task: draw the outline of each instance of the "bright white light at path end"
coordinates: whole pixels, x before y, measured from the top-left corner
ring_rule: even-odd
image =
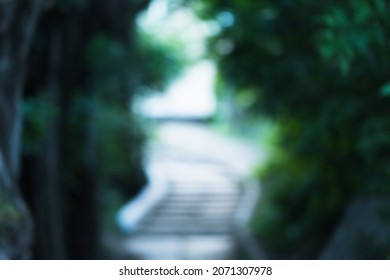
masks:
[[[135,110],[148,117],[176,118],[208,118],[215,112],[216,102],[214,95],[214,82],[216,70],[212,62],[203,60],[188,69],[181,78],[173,82],[172,84],[164,94],[160,93],[137,104]],[[179,5],[173,0],[153,0],[147,11],[140,16],[137,20],[139,28],[153,36],[157,41],[164,42],[180,42],[183,48],[185,55],[191,60],[198,60],[204,57],[205,49],[205,41],[207,37],[218,32],[218,25],[213,21],[208,22],[197,19],[190,9]]]
[[[214,82],[216,70],[214,64],[208,61],[203,61],[199,63],[189,68],[189,69],[183,77],[172,84],[167,93],[155,96],[144,101],[140,109],[142,114],[149,117],[198,118],[206,118],[212,116],[216,108],[216,102],[214,94]]]
[[[206,21],[200,20],[196,17],[191,9],[181,6],[178,4],[174,5],[176,1],[170,0],[154,0],[146,11],[137,18],[138,27],[145,32],[152,35],[156,40],[164,43],[178,42],[182,45],[187,56],[193,59],[198,59],[204,55],[205,51],[205,39],[210,36],[219,32],[220,28],[215,21]]]
[[[150,24],[151,21],[154,22],[163,20],[167,15],[168,13],[168,4],[166,1],[162,0],[154,0],[152,2],[147,10],[143,16],[141,20],[143,24]]]

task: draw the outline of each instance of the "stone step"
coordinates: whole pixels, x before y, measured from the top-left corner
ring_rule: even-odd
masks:
[[[210,197],[214,199],[219,197],[223,198],[228,197],[233,197],[237,198],[241,196],[241,192],[240,192],[236,190],[227,190],[217,189],[207,188],[199,189],[201,188],[195,189],[188,189],[183,188],[179,189],[169,189],[169,195],[172,196],[180,196],[197,197],[202,196],[205,198]]]
[[[238,204],[238,200],[233,200],[215,201],[209,200],[211,201],[197,200],[178,200],[168,199],[161,205],[165,205],[165,207],[171,207],[183,209],[200,209],[208,207],[206,208],[216,209],[220,208],[227,209],[235,209]]]
[[[188,182],[182,183],[172,182],[172,180],[169,184],[170,190],[173,192],[178,192],[182,191],[191,192],[197,192],[206,190],[210,192],[219,193],[229,193],[236,194],[241,192],[241,190],[237,188],[237,186],[233,184],[209,184],[211,183],[200,184]]]
[[[224,166],[219,164],[197,162],[188,158],[187,161],[172,160],[165,160],[162,166],[164,175],[168,188],[165,196],[146,216],[139,225],[137,233],[140,235],[162,235],[166,236],[173,235],[230,235],[233,231],[234,227],[232,222],[242,193],[239,182],[235,180]]]
[[[210,205],[215,204],[215,208],[216,207],[223,205],[235,205],[239,199],[235,197],[225,198],[226,199],[216,198],[212,199],[212,198],[205,199],[203,196],[195,197],[178,197],[172,196],[172,197],[165,198],[167,199],[162,203],[167,204],[184,205],[188,205],[188,207],[195,205],[205,206],[209,206]]]
[[[193,184],[199,185],[203,184],[226,185],[232,185],[232,179],[228,177],[225,175],[220,175],[198,174],[168,174],[169,179],[170,182],[178,184]]]
[[[217,215],[233,215],[236,209],[232,208],[223,208],[207,207],[202,209],[202,211],[198,211],[193,209],[185,208],[180,208],[169,206],[161,206],[159,207],[154,209],[153,214],[154,215],[163,216],[171,216],[184,215],[200,213],[204,213],[211,216]]]
[[[205,215],[216,216],[231,215],[235,213],[236,209],[235,207],[230,207],[230,205],[225,205],[225,207],[216,207],[213,205],[194,205],[194,207],[187,207],[187,205],[177,205],[165,204],[167,205],[162,205],[155,208],[149,213],[149,216],[175,216],[186,215],[190,214],[194,216],[197,215]]]
[[[233,211],[226,211],[222,212],[222,211],[217,212],[203,211],[185,211],[179,212],[159,211],[154,211],[150,213],[149,214],[145,219],[199,219],[201,218],[206,219],[216,219],[218,220],[228,218],[233,216]]]
[[[140,235],[146,235],[150,234],[161,235],[159,234],[172,235],[180,234],[187,235],[208,235],[213,234],[217,235],[222,234],[230,234],[233,232],[233,228],[227,225],[223,226],[213,226],[215,227],[207,226],[185,226],[181,225],[175,226],[150,225],[149,225],[142,225],[139,229],[137,233]]]
[[[143,223],[145,225],[155,224],[170,225],[183,225],[183,223],[187,223],[191,226],[200,224],[205,225],[223,225],[232,223],[230,217],[223,217],[189,216],[184,216],[166,217],[156,216],[145,220]]]
[[[173,183],[172,182],[167,186],[169,186],[169,190],[173,193],[196,193],[225,194],[223,193],[230,194],[238,195],[243,192],[234,185],[220,184],[199,184],[185,183],[181,184]]]

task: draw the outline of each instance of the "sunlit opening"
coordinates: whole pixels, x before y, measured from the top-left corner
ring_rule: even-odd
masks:
[[[211,117],[215,113],[216,107],[216,100],[214,94],[214,85],[216,73],[215,65],[209,60],[205,60],[205,43],[206,37],[218,31],[218,25],[201,21],[195,17],[189,9],[183,7],[169,6],[169,2],[162,0],[155,0],[151,5],[148,10],[138,18],[138,22],[139,28],[163,42],[170,41],[177,41],[183,45],[185,54],[189,62],[184,72],[178,79],[173,81],[165,92],[156,92],[147,98],[143,98],[135,104],[135,111],[144,116],[151,118],[206,119]]]
[[[210,61],[202,61],[188,68],[185,74],[179,79],[173,82],[166,93],[158,93],[151,97],[146,99],[141,102],[139,110],[142,115],[152,118],[177,118],[181,119],[186,118],[202,119],[211,117],[214,113],[216,108],[216,102],[214,94],[214,89],[215,67]]]

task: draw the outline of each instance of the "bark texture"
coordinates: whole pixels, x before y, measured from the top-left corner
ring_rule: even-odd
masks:
[[[21,110],[23,89],[26,67],[26,61],[37,21],[45,1],[1,0],[0,5],[0,258],[7,259],[29,258],[29,248],[31,244],[32,221],[28,211],[21,197],[18,184],[20,167],[20,142],[22,127],[22,115]]]

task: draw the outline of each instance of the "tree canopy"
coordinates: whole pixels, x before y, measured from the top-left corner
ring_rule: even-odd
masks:
[[[216,1],[203,0],[196,3],[190,2],[201,18],[218,22],[221,31],[209,40],[209,49],[213,58],[218,62],[222,83],[233,89],[235,101],[247,115],[268,117],[274,121],[279,134],[268,163],[259,174],[264,188],[257,216],[253,221],[254,230],[274,257],[312,258],[318,256],[330,237],[350,201],[357,195],[389,195],[388,155],[390,134],[389,125],[389,41],[390,21],[386,15],[390,12],[389,1],[375,0],[347,1],[307,1],[303,0],[253,1],[242,0]],[[378,253],[377,257],[381,258],[390,255],[388,251]]]

